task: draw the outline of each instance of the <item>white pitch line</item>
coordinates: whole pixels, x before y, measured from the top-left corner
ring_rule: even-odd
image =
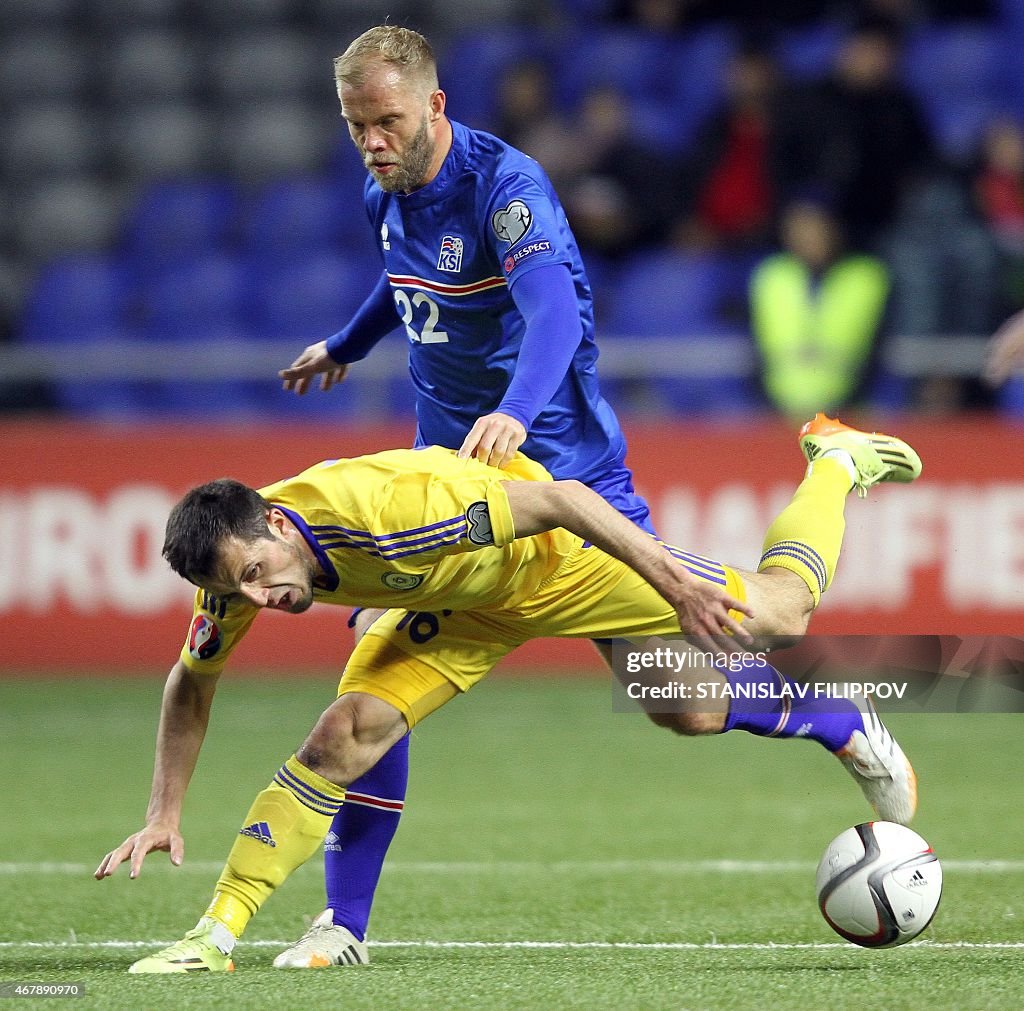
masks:
[[[814,872],[815,864],[802,861],[695,860],[611,860],[605,861],[398,861],[387,863],[384,872],[426,874],[593,873],[660,874],[757,874]],[[0,862],[0,875],[38,874],[47,875],[70,875],[91,874],[96,865],[67,862]],[[1024,860],[969,860],[941,859],[944,871],[966,873],[1024,873]],[[146,872],[157,871],[216,873],[223,868],[223,861],[187,861],[180,867],[173,867],[159,854],[154,854],[145,865]]]
[[[469,949],[496,950],[613,950],[660,951],[767,951],[864,950],[844,942],[817,943],[813,942],[791,943],[755,942],[744,943],[559,941],[524,940],[518,941],[382,940],[369,942],[370,948]],[[95,942],[47,941],[1,941],[0,949],[28,949],[37,950],[163,948],[173,942],[166,940],[133,941],[112,940]],[[902,947],[926,950],[1024,950],[1024,942],[934,942],[925,940],[912,942]],[[283,948],[294,942],[291,940],[240,941],[241,948]]]

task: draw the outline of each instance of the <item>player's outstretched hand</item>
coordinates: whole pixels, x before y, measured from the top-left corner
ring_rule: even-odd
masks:
[[[301,396],[307,392],[314,376],[321,375],[320,388],[324,392],[328,391],[346,376],[349,365],[339,364],[328,355],[325,340],[307,347],[289,367],[279,371],[279,376],[283,381],[284,390],[293,390]]]
[[[679,618],[680,626],[688,641],[702,650],[712,652],[733,652],[739,647],[751,647],[755,639],[730,612],[738,612],[750,618],[754,616],[749,604],[733,597],[716,584],[691,579],[682,585],[682,592],[671,601]]]
[[[987,360],[984,367],[984,378],[993,385],[1002,384],[1013,372],[1024,370],[1024,310],[1007,319],[991,339],[988,349]]]
[[[521,422],[504,413],[497,412],[478,418],[458,451],[458,457],[465,459],[475,457],[482,462],[498,468],[503,467],[511,460],[527,437],[527,432]]]
[[[130,858],[130,878],[133,879],[140,875],[143,861],[151,851],[165,851],[170,853],[171,862],[177,866],[182,863],[184,855],[184,839],[177,830],[155,826],[149,826],[131,835],[117,848],[106,854],[94,873],[96,879],[101,880],[112,875],[120,864]]]

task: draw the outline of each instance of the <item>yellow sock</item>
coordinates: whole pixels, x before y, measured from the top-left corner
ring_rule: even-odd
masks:
[[[839,556],[845,529],[844,506],[852,483],[849,471],[840,461],[826,456],[815,461],[790,502],[769,527],[764,540],[763,552],[758,571],[773,567],[785,568],[797,574],[808,585],[816,607],[824,590],[831,584]]]
[[[233,845],[206,914],[227,926],[235,937],[240,937],[250,919],[274,890],[320,846],[344,800],[345,790],[308,769],[292,756],[278,772],[271,784],[257,796]]]

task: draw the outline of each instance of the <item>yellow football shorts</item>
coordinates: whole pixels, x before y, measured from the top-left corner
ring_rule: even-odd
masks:
[[[508,608],[491,607],[462,612],[389,610],[372,624],[355,648],[339,684],[338,693],[365,692],[396,706],[411,727],[462,691],[466,691],[487,674],[501,658],[526,641],[541,637],[638,638],[681,633],[676,613],[641,575],[597,549],[584,546],[569,556],[552,576],[521,604]],[[737,571],[712,560],[669,548],[685,567],[700,578],[719,583],[732,596],[741,601],[747,599],[742,578]]]

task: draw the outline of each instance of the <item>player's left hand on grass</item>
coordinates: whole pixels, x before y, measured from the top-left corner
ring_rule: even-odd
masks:
[[[499,468],[504,467],[514,456],[527,437],[527,431],[521,422],[504,413],[497,412],[478,418],[457,453],[460,458],[467,459],[474,457],[484,463]]]
[[[279,371],[279,376],[283,381],[283,388],[303,396],[309,389],[314,376],[321,375],[320,388],[324,393],[343,380],[349,368],[348,364],[338,364],[327,352],[326,341],[322,341],[307,347],[289,367]]]
[[[96,879],[101,880],[112,875],[120,864],[130,858],[130,867],[129,878],[134,879],[140,875],[143,861],[151,851],[169,851],[172,864],[178,867],[184,860],[184,839],[176,829],[149,826],[131,835],[117,848],[106,854],[94,873]]]

